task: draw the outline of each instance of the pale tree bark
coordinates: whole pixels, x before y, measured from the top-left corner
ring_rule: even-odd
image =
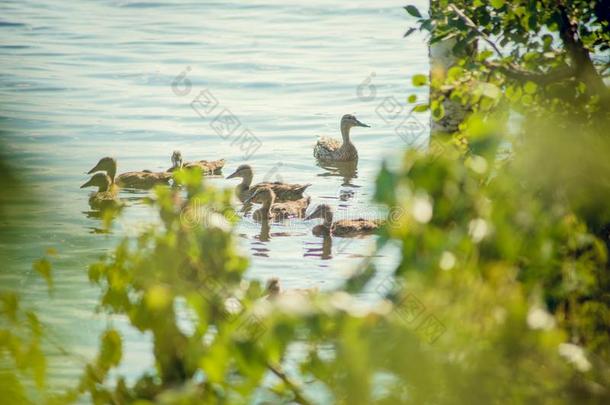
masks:
[[[456,43],[453,39],[439,42],[429,45],[430,78],[430,101],[438,98],[440,94],[439,90],[433,87],[431,83],[436,83],[443,82],[449,69],[457,62],[457,58],[453,54],[452,50]],[[468,108],[457,102],[446,99],[442,103],[444,110],[444,115],[441,119],[437,120],[431,116],[430,121],[431,133],[431,137],[439,133],[453,133],[457,132],[459,124],[463,121],[468,112]]]
[[[440,97],[440,90],[435,88],[434,83],[441,83],[445,80],[448,70],[457,63],[457,59],[453,53],[453,49],[456,44],[456,39],[448,39],[429,45],[430,79],[430,102]],[[451,134],[457,132],[459,124],[461,123],[469,112],[467,107],[458,102],[445,99],[442,104],[444,111],[444,116],[440,119],[436,120],[431,116],[430,120],[431,134],[431,139],[436,134],[442,133]],[[437,0],[429,0],[429,12],[432,17],[437,13],[433,12],[440,7]]]

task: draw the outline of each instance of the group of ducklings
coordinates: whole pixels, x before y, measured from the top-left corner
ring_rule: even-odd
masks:
[[[306,220],[321,218],[323,222],[312,229],[313,234],[317,236],[333,235],[343,237],[349,237],[375,233],[384,221],[359,218],[334,221],[332,208],[326,204],[320,204],[309,215],[305,215],[311,201],[310,196],[304,196],[304,192],[312,184],[292,184],[280,182],[264,182],[252,185],[254,174],[251,166],[243,163],[226,179],[241,178],[241,182],[236,188],[236,195],[243,204],[257,203],[262,206],[253,213],[253,219],[260,222],[281,220],[289,218],[302,218]],[[148,170],[127,172],[117,175],[117,161],[111,157],[103,157],[87,174],[96,173],[80,188],[97,187],[98,191],[91,195],[89,202],[93,209],[104,209],[110,207],[116,207],[122,205],[117,195],[119,188],[148,189],[160,184],[169,184],[176,169],[199,167],[205,175],[220,175],[225,163],[224,159],[210,161],[204,160],[189,162],[184,162],[180,151],[174,151],[171,157],[172,166],[164,172],[153,172]],[[350,128],[355,127],[369,127],[350,114],[345,114],[341,120],[342,142],[335,139],[323,137],[319,139],[314,147],[314,157],[323,162],[355,162],[358,158],[358,153],[350,138]]]
[[[183,168],[188,168],[199,167],[205,175],[220,174],[221,170],[225,163],[224,159],[212,161],[203,160],[191,162],[183,162],[181,151],[174,151],[171,157],[172,167],[163,172],[155,172],[148,170],[127,172],[117,175],[117,160],[111,157],[105,157],[99,160],[98,162],[87,174],[96,173],[86,182],[79,188],[92,187],[97,187],[98,191],[93,193],[89,199],[90,206],[94,209],[102,209],[121,206],[122,204],[118,197],[118,192],[119,188],[139,189],[150,189],[157,185],[162,184],[168,185],[173,177],[173,171]]]

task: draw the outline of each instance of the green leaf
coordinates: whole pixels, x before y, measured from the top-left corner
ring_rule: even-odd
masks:
[[[477,88],[477,92],[486,97],[493,99],[495,99],[499,97],[501,93],[499,88],[495,85],[491,83],[480,82]]]
[[[462,77],[464,73],[464,69],[459,66],[453,66],[448,70],[447,75],[447,79],[449,82],[453,82],[457,80]]]
[[[15,322],[17,319],[17,313],[19,306],[19,300],[17,294],[10,292],[0,293],[0,301],[3,305],[2,309],[2,313],[12,321]]]
[[[415,106],[412,111],[417,112],[424,112],[428,110],[429,109],[429,105],[427,104],[420,104],[416,106]]]
[[[412,82],[414,86],[419,87],[426,85],[428,81],[428,77],[425,75],[421,74],[417,74],[412,77]]]
[[[13,370],[8,369],[0,374],[0,393],[2,393],[2,397],[3,403],[12,404],[22,404],[33,403],[27,396],[22,383]]]
[[[411,103],[415,103],[417,99],[417,96],[414,94],[413,94],[408,97],[408,102]]]
[[[374,199],[376,201],[391,205],[395,204],[395,198],[396,180],[394,174],[388,169],[385,161],[383,161],[381,169],[377,177],[376,182],[376,189]]]
[[[409,5],[404,7],[407,12],[412,16],[419,18],[421,18],[422,17],[420,13],[416,7],[412,5]]]
[[[403,38],[405,38],[409,36],[414,32],[417,31],[415,30],[417,29],[412,27],[407,30],[403,36]]]
[[[111,329],[106,331],[105,331],[102,337],[101,348],[99,358],[100,365],[105,368],[110,366],[114,366],[118,365],[122,357],[122,343],[121,338],[119,334],[116,330]]]
[[[53,285],[52,274],[51,275],[52,270],[50,262],[46,258],[42,258],[34,262],[33,265],[34,270],[38,272],[46,281],[49,288],[52,288]]]
[[[434,103],[434,101],[431,107],[433,117],[435,120],[439,120],[444,116],[445,112],[444,107],[442,102],[438,102]]]
[[[537,89],[537,85],[533,82],[531,81],[527,81],[524,86],[524,90],[526,94],[533,94],[535,93]]]
[[[490,3],[495,9],[499,9],[500,8],[505,4],[505,0],[491,0]]]
[[[477,55],[478,60],[485,60],[491,57],[494,53],[490,50],[483,50]]]

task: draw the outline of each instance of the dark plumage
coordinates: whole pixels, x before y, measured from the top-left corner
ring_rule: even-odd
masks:
[[[227,179],[241,177],[242,181],[236,188],[236,194],[240,201],[244,202],[253,196],[255,192],[264,187],[271,188],[275,194],[275,198],[277,202],[293,201],[303,198],[303,192],[312,184],[290,184],[279,182],[269,182],[259,183],[251,187],[253,176],[252,168],[249,165],[245,164],[239,166],[236,171],[227,177]]]
[[[158,184],[168,184],[172,177],[172,173],[162,172],[152,172],[147,170],[127,172],[116,176],[117,166],[116,160],[111,157],[104,157],[87,173],[89,174],[100,171],[104,171],[109,177],[112,183],[120,187],[139,189],[149,189]]]
[[[326,204],[321,204],[309,215],[305,219],[307,220],[317,218],[321,218],[324,220],[322,224],[314,227],[312,233],[317,236],[332,235],[342,237],[352,237],[376,233],[379,228],[385,223],[380,219],[375,219],[371,220],[362,218],[345,220],[340,220],[333,223],[333,215],[332,208]]]

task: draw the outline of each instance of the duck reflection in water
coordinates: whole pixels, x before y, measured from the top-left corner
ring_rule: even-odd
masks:
[[[119,215],[125,203],[119,199],[116,188],[112,188],[112,183],[110,177],[103,173],[97,173],[79,188],[96,187],[99,189],[90,195],[88,201],[91,211],[84,212],[87,218],[92,218],[102,220],[104,224],[104,228],[93,228],[92,233],[109,233],[112,221]]]
[[[330,176],[335,177],[342,177],[343,179],[342,186],[351,187],[360,187],[352,183],[352,180],[358,177],[358,166],[357,168],[358,162],[356,159],[356,161],[340,162],[330,162],[318,161],[317,165],[326,171],[317,175],[321,177],[326,177]]]
[[[307,243],[306,250],[302,257],[317,257],[323,260],[328,260],[333,258],[332,253],[332,249],[333,243],[331,235],[324,235],[321,244],[317,241],[313,243]]]
[[[263,219],[261,222],[261,229],[259,234],[257,237],[258,240],[264,242],[268,242],[270,239],[270,230],[269,219]]]

